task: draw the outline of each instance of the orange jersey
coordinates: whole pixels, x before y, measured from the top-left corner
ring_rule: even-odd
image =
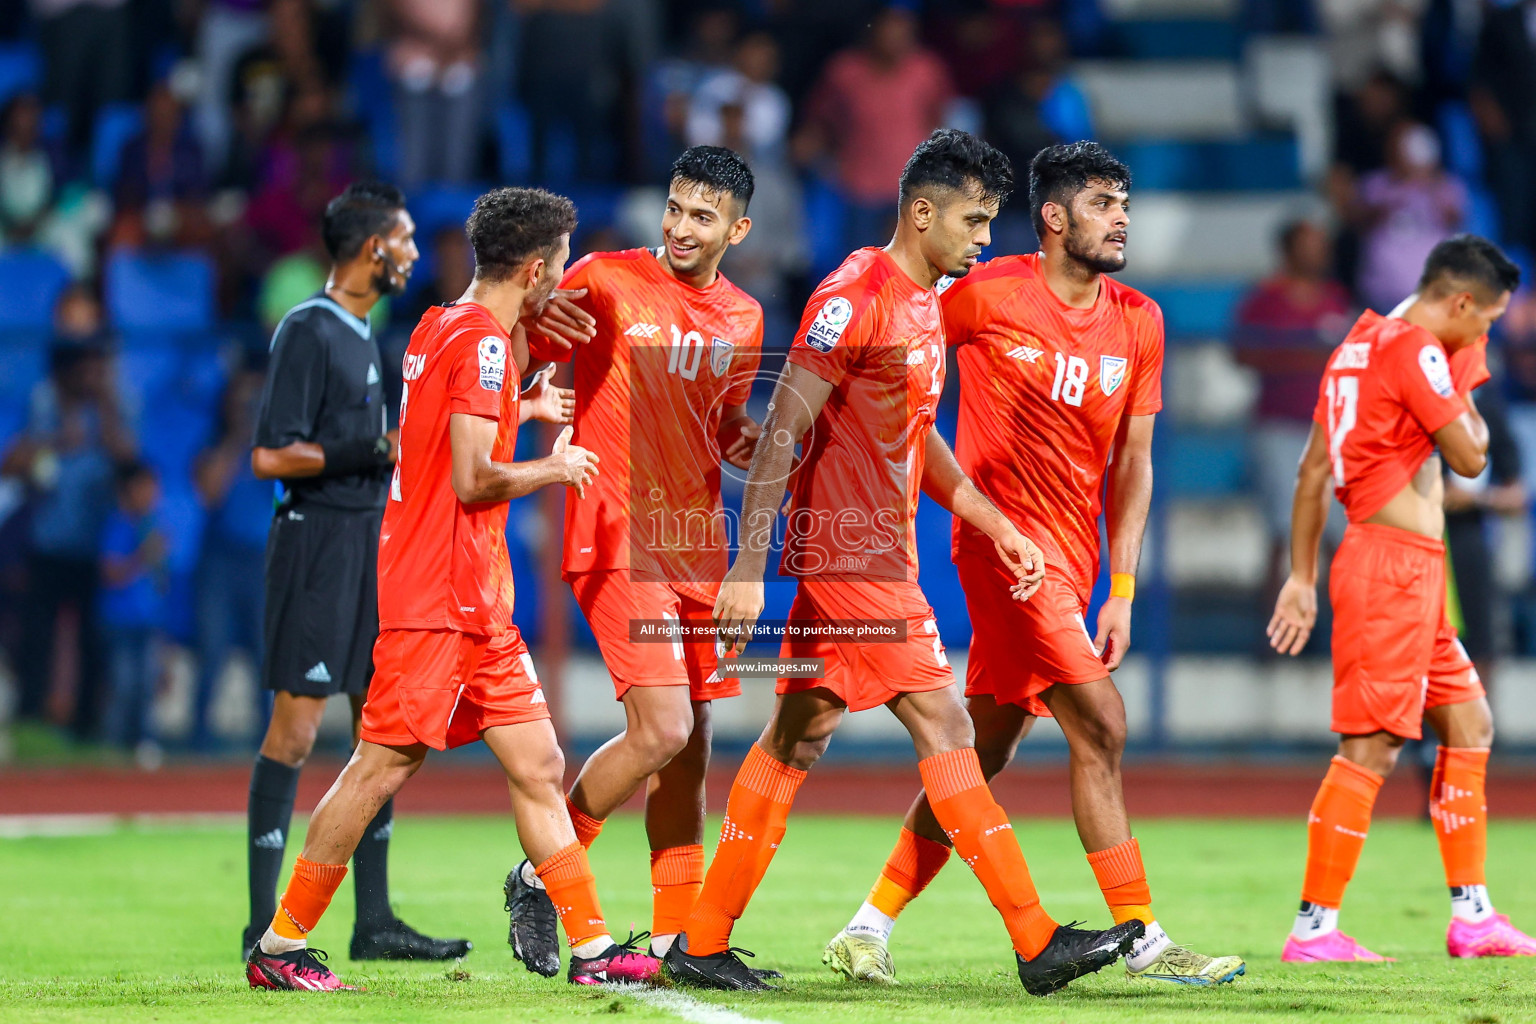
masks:
[[[671,277],[651,249],[589,254],[569,268],[561,287],[589,291],[579,303],[597,319],[597,337],[574,350],[575,443],[599,454],[600,473],[583,498],[566,497],[562,573],[566,577],[597,570],[630,569],[640,577],[698,588],[721,581],[727,567],[726,533],[722,517],[718,431],[724,409],[746,402],[760,363],[763,329],[761,305],[722,276],[702,290]],[[572,358],[535,336],[531,345],[535,358]],[[713,602],[715,591],[710,586],[699,599]]]
[[[490,459],[505,463],[513,460],[518,422],[519,372],[509,353],[509,336],[482,305],[466,303],[429,308],[413,332],[404,358],[398,457],[382,527],[378,559],[380,629],[450,629],[477,635],[500,636],[510,625],[514,594],[505,536],[509,503],[462,504],[451,485],[450,414],[461,413],[497,420],[498,429]]]
[[[1122,418],[1159,412],[1164,348],[1163,318],[1159,307],[1145,295],[1104,275],[1096,303],[1086,310],[1066,306],[1047,286],[1037,254],[994,258],[940,288],[945,330],[956,352],[961,381],[956,453],[961,468],[1024,534],[1039,546],[1048,563],[1063,569],[1086,600],[1098,573],[1100,516],[1106,469]],[[953,551],[995,558],[993,543],[981,531],[955,518]]]
[[[787,359],[835,386],[802,445],[802,461],[794,480],[781,571],[791,575],[916,581],[918,568],[915,523],[927,439],[945,379],[944,336],[937,293],[919,286],[880,248],[864,248],[854,252],[818,286],[808,302]]]
[[[1326,433],[1335,491],[1351,523],[1365,522],[1406,486],[1435,448],[1432,434],[1450,423],[1467,410],[1457,393],[1450,361],[1441,342],[1427,330],[1399,319],[1389,319],[1367,310],[1331,356],[1322,379],[1314,420]]]

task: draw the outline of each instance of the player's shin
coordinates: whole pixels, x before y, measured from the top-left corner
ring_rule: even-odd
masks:
[[[579,957],[593,957],[607,949],[612,943],[598,900],[595,882],[584,847],[579,843],[572,843],[535,866],[535,870],[559,916],[573,954]]]
[[[653,891],[653,912],[651,949],[657,955],[664,955],[678,933],[684,930],[688,917],[698,900],[705,879],[705,858],[702,844],[696,844],[651,851],[651,876]]]
[[[908,828],[902,828],[897,841],[867,899],[845,929],[851,933],[868,935],[888,941],[896,920],[909,902],[917,897],[937,875],[947,861],[950,853],[950,847],[918,835]]]
[[[348,871],[346,865],[315,863],[301,856],[296,861],[289,883],[280,900],[271,924],[260,942],[261,951],[270,954],[286,953],[307,946],[307,936],[319,922]]]
[[[1039,898],[1008,819],[987,788],[974,748],[967,747],[928,757],[918,765],[936,819],[953,840],[955,850],[969,864],[1003,918],[1016,951],[1027,960],[1036,956],[1048,945],[1057,925],[1041,907]]]
[[[734,922],[741,916],[768,867],[786,829],[788,815],[796,793],[807,773],[776,760],[754,743],[733,783],[719,842],[697,903],[686,921],[689,955],[706,956],[726,951]]]
[[[1146,924],[1146,932],[1136,943],[1127,959],[1133,971],[1152,962],[1172,942],[1155,919],[1150,907],[1151,897],[1138,841],[1133,838],[1111,848],[1086,854],[1111,915],[1116,925],[1135,918]]]
[[[1493,915],[1493,908],[1487,896],[1484,870],[1487,845],[1487,809],[1485,792],[1486,770],[1490,751],[1486,748],[1448,748],[1438,747],[1431,789],[1429,812],[1440,848],[1447,884],[1451,892],[1453,916],[1471,923],[1479,923]]]
[[[1369,829],[1374,802],[1383,782],[1383,777],[1340,756],[1335,756],[1314,800],[1309,814],[1307,866],[1302,893],[1303,907],[1295,926],[1306,931],[1305,937],[1316,937],[1334,930],[1345,890],[1354,872]],[[1314,912],[1314,908],[1330,910],[1332,914]]]

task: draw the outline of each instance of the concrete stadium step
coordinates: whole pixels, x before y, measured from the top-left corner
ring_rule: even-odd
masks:
[[[1191,19],[1235,19],[1241,12],[1242,0],[1100,0],[1100,7],[1106,17],[1113,21],[1159,18],[1164,19],[1184,18]]]
[[[1238,65],[1232,61],[1208,60],[1156,61],[1114,61],[1094,60],[1075,63],[1072,74],[1089,100],[1098,134],[1106,141],[1168,139],[1229,140],[1246,136],[1249,126]]]
[[[1168,193],[1138,194],[1133,203],[1126,281],[1136,285],[1170,279],[1224,281],[1258,278],[1273,268],[1276,234],[1285,222],[1303,215],[1320,216],[1326,213],[1321,198],[1311,193],[1286,191],[1261,193]]]

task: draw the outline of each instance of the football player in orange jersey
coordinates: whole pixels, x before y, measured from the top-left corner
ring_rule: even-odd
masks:
[[[574,362],[575,442],[601,456],[605,469],[582,501],[566,503],[562,569],[591,628],[625,710],[626,728],[588,758],[569,793],[568,808],[581,843],[591,846],[608,816],[644,787],[653,894],[652,952],[663,956],[692,907],[704,877],[705,776],[710,753],[711,701],[740,694],[739,681],[720,676],[712,634],[697,640],[640,637],[643,625],[694,624],[708,630],[713,603],[728,563],[719,484],[722,460],[745,470],[759,429],[744,410],[760,361],[763,327],[762,307],[718,271],[722,256],[749,233],[753,176],[743,157],[722,147],[698,146],[685,151],[672,165],[660,247],[588,254],[572,267],[562,282],[576,310],[594,318],[595,336],[571,348],[535,333],[530,341],[536,357],[569,358]],[[511,948],[530,971],[552,976],[560,968],[554,909],[527,860],[506,878]]]
[[[1426,719],[1440,739],[1429,806],[1452,902],[1446,945],[1451,957],[1536,956],[1536,941],[1493,910],[1486,888],[1487,811],[1484,780],[1494,726],[1482,684],[1445,613],[1444,484],[1440,461],[1460,476],[1476,477],[1485,467],[1489,433],[1470,396],[1489,376],[1484,358],[1488,329],[1504,312],[1520,277],[1518,268],[1486,239],[1465,235],[1442,241],[1428,256],[1417,292],[1387,318],[1367,310],[1331,357],[1323,377],[1307,448],[1299,468],[1293,507],[1291,574],[1281,590],[1268,631],[1273,649],[1293,656],[1303,649],[1316,622],[1317,553],[1329,505],[1329,478],[1350,522],[1331,566],[1333,691],[1332,726],[1341,741],[1309,813],[1307,861],[1300,908],[1281,955],[1288,962],[1384,960],[1338,929],[1339,908],[1366,839],[1376,794],[1407,739],[1419,739]]]
[[[974,744],[974,735],[918,577],[914,519],[920,490],[985,536],[1010,600],[1028,601],[1043,580],[1041,551],[968,479],[933,424],[945,376],[944,335],[935,285],[942,276],[965,277],[990,239],[990,223],[1012,187],[1012,168],[1003,154],[965,132],[944,128],[918,146],[901,174],[897,232],[887,247],[859,249],[820,284],[807,305],[753,458],[743,501],[741,550],[720,591],[714,614],[728,653],[743,646],[763,608],[767,546],[798,442],[804,455],[794,478],[781,571],[800,579],[781,652],[825,667],[779,679],[775,711],[735,777],[718,846],[697,903],[664,961],[674,979],[724,990],[764,988],[731,948],[730,936],[784,836],[793,795],[847,713],[885,705],[911,734],[934,813],[1004,919],[1025,991],[1042,996],[1117,960],[1145,930],[1136,918],[1099,932],[1058,925],[1042,907],[1011,826],[985,784]],[[890,640],[847,632],[890,626]]]
[[[1173,944],[1150,911],[1150,889],[1124,806],[1119,765],[1126,734],[1124,706],[1110,675],[1128,650],[1134,580],[1152,488],[1151,445],[1154,415],[1162,406],[1163,321],[1154,301],[1107,276],[1125,268],[1130,170],[1096,142],[1046,148],[1032,160],[1029,203],[1041,250],[1035,254],[994,258],[962,278],[941,283],[944,326],[962,372],[956,459],[984,494],[1040,543],[1047,572],[1041,591],[1027,604],[1010,600],[1011,579],[1000,571],[983,535],[958,518],[955,522],[953,552],[973,625],[966,689],[983,771],[989,779],[1005,766],[1038,715],[1055,715],[1069,743],[1073,807],[1078,831],[1115,922],[1140,919],[1147,929],[1126,958],[1129,977],[1203,986],[1230,981],[1246,970],[1240,957],[1212,957]],[[895,973],[887,944],[896,917],[942,868],[952,845],[920,793],[891,855],[864,905],[825,951],[824,962],[850,979],[892,983]],[[1091,636],[1083,619],[1099,568],[1099,516],[1106,518],[1112,589]]]
[[[379,609],[381,632],[373,650],[376,669],[362,713],[360,744],[310,820],[303,849],[273,919],[246,963],[251,987],[305,991],[347,989],[324,963],[324,954],[308,947],[307,937],[326,910],[369,821],[424,763],[427,753],[483,739],[506,772],[520,840],[557,904],[572,950],[569,981],[580,984],[650,980],[660,967],[654,958],[612,938],[603,919],[585,849],[576,839],[562,795],[564,762],[530,655],[511,619],[513,587],[505,536],[509,500],[555,484],[582,491],[598,475],[598,456],[570,443],[568,427],[547,458],[514,462],[516,435],[522,412],[517,385],[528,360],[521,320],[537,316],[562,273],[577,215],[569,200],[541,190],[505,188],[481,196],[466,226],[477,260],[474,279],[460,300],[427,310],[413,333],[404,359],[399,448],[379,544]]]

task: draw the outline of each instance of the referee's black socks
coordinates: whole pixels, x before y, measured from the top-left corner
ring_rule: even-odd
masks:
[[[276,892],[292,815],[300,770],[258,754],[251,777],[248,804],[248,871],[250,910],[250,928],[258,936],[264,932],[276,911]]]
[[[393,800],[385,802],[368,826],[353,856],[357,930],[361,931],[391,922],[394,916],[389,903],[387,861],[393,822]]]

